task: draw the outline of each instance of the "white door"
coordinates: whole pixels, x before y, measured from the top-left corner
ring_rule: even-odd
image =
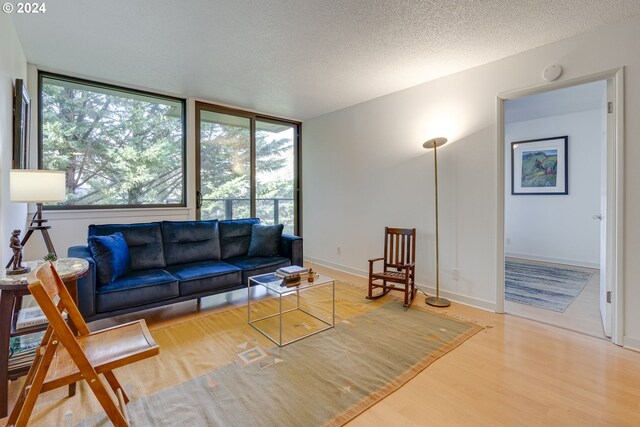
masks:
[[[610,245],[613,236],[611,228],[611,222],[613,206],[608,205],[608,196],[614,192],[613,182],[607,179],[609,168],[614,168],[615,116],[614,110],[609,110],[608,106],[613,105],[614,85],[613,79],[607,79],[607,101],[604,107],[605,111],[605,133],[601,147],[601,214],[599,215],[600,223],[600,310],[603,324],[604,332],[607,337],[611,337],[611,326],[612,318],[611,301],[608,297],[612,289],[612,284],[611,269],[609,268],[612,264],[611,254],[607,253],[606,248]]]

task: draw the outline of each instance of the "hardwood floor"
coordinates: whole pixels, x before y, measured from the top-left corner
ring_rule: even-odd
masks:
[[[640,426],[640,353],[621,348],[604,340],[507,314],[497,314],[454,303],[447,309],[429,309],[477,322],[488,327],[485,331],[478,333],[452,352],[434,363],[399,390],[372,407],[348,424],[352,427],[363,426]],[[366,279],[313,266],[318,270],[345,281],[363,284]],[[414,303],[425,307],[424,297],[420,295]]]
[[[348,424],[352,427],[371,426],[640,426],[640,353],[618,347],[607,341],[511,315],[498,314],[455,303],[450,307],[441,310],[431,307],[427,309],[472,321],[487,327],[449,354],[435,362],[397,391],[363,413]],[[246,290],[204,298],[199,311],[195,307],[195,302],[186,302],[143,312],[151,330],[246,304]],[[362,286],[364,299],[366,279],[313,265],[315,270],[340,280]],[[92,330],[140,317],[140,312],[128,316],[92,323]],[[419,294],[414,304],[425,306],[423,295]],[[386,299],[397,298],[389,294]]]
[[[599,270],[590,268],[567,266],[573,269],[576,269],[593,273],[589,281],[585,287],[565,311],[561,313],[549,310],[509,301],[505,301],[505,311],[511,314],[546,323],[593,336],[598,338],[607,339],[604,333],[600,312],[599,304],[600,292],[599,283],[600,277]],[[562,267],[564,265],[545,262],[541,262],[511,258],[515,261]]]

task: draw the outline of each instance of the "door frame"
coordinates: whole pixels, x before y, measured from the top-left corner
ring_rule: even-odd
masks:
[[[611,238],[606,243],[607,259],[611,261],[607,267],[611,282],[609,287],[612,291],[611,308],[611,339],[614,344],[623,345],[624,329],[624,276],[623,261],[624,225],[623,220],[624,206],[624,66],[602,72],[558,82],[546,83],[517,90],[503,92],[497,95],[497,124],[496,155],[498,160],[497,177],[497,254],[496,276],[497,282],[496,312],[504,314],[505,289],[505,156],[504,105],[505,101],[558,89],[601,80],[612,80],[614,89],[614,102],[615,125],[613,141],[606,142],[613,145],[614,159],[608,160],[607,177],[608,187],[615,190],[607,192],[607,210],[613,212],[611,216],[605,217],[607,229],[612,231]]]

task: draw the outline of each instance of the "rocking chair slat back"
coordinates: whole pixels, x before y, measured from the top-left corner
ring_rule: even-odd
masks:
[[[415,262],[415,229],[407,229],[393,228],[385,227],[385,251],[384,256],[385,270],[386,272],[387,267],[396,268],[401,265],[410,264]]]

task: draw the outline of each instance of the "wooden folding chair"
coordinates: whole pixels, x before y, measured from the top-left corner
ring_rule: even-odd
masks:
[[[376,299],[382,297],[392,290],[396,290],[404,292],[404,306],[409,307],[412,303],[416,295],[415,278],[415,248],[416,228],[406,229],[385,227],[385,237],[384,258],[369,259],[369,273],[368,292],[367,299]],[[383,271],[374,273],[373,268],[375,261],[384,261]],[[382,289],[379,293],[374,295],[373,291],[378,288]],[[401,283],[402,287],[396,286]]]
[[[50,322],[6,426],[26,426],[39,394],[85,379],[113,424],[117,427],[129,425],[125,406],[129,399],[112,371],[116,368],[159,354],[159,348],[149,333],[144,320],[136,321],[94,332],[90,332],[76,305],[51,263],[47,262],[31,273],[28,279],[30,292]],[[61,314],[66,310],[69,320],[78,331],[78,337],[74,334]],[[115,395],[113,399],[107,388],[107,383]],[[114,402],[114,398],[118,400],[120,409]],[[106,379],[105,383],[100,374]]]

